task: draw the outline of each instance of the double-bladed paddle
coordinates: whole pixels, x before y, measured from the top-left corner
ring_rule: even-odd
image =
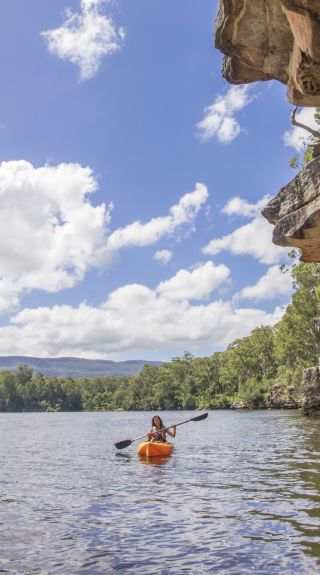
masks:
[[[191,421],[200,421],[205,419],[208,417],[208,413],[204,413],[192,418],[188,419],[179,423],[170,425],[170,426],[160,430],[162,431],[166,431],[172,427],[174,426],[176,427]],[[127,447],[132,443],[137,440],[146,437],[147,433],[143,435],[132,439],[125,440],[115,443],[115,447],[118,449],[123,449]],[[157,432],[152,433],[152,435],[155,435],[159,432],[155,431]]]

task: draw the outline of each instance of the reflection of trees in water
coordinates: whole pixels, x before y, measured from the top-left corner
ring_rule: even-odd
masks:
[[[299,449],[292,460],[291,466],[296,470],[298,480],[296,487],[291,493],[291,498],[300,500],[299,515],[295,518],[289,519],[293,527],[302,535],[295,543],[304,550],[307,555],[316,559],[320,566],[320,416],[311,416],[308,418],[302,418],[299,426],[301,443]]]
[[[250,484],[241,486],[241,491],[246,494],[249,500],[246,525],[246,537],[253,541],[259,541],[269,544],[273,542],[277,542],[279,552],[283,551],[284,557],[294,557],[295,551],[300,552],[320,565],[320,432],[320,417],[304,417],[298,412],[286,418],[286,426],[278,428],[278,443],[263,454],[263,459],[259,460],[259,451],[247,470],[258,477],[258,482],[254,485]],[[251,498],[255,492],[255,499]]]

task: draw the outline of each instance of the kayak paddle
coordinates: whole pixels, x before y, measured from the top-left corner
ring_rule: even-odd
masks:
[[[125,440],[115,443],[115,447],[118,449],[123,449],[127,447],[132,443],[137,440],[146,437],[147,433],[143,435],[132,439]],[[200,421],[205,419],[208,417],[208,413],[204,413],[195,417],[181,422],[177,424],[175,424],[176,427],[191,421]],[[166,431],[175,425],[173,424],[161,430],[162,431]],[[157,432],[157,431],[153,433],[151,434],[156,436]]]

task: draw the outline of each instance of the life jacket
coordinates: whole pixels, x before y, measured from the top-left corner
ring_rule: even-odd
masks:
[[[154,441],[165,442],[166,442],[166,431],[161,430],[163,429],[157,430],[156,427],[152,427],[152,433],[156,432],[153,436]]]

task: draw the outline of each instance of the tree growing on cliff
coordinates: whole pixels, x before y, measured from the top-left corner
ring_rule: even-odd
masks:
[[[290,167],[300,170],[311,161],[320,154],[320,129],[316,130],[300,122],[296,118],[296,113],[298,108],[299,107],[295,106],[291,114],[291,123],[293,126],[301,128],[307,132],[311,137],[310,143],[305,144],[303,152],[301,157],[297,156],[298,155],[292,157],[289,162]],[[316,123],[320,128],[320,108],[315,108],[314,118]]]

